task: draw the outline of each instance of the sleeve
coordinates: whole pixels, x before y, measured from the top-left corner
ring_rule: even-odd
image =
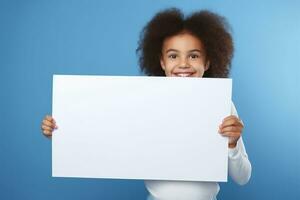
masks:
[[[251,176],[252,168],[250,161],[249,161],[243,141],[242,137],[240,137],[235,148],[229,148],[228,151],[228,166],[229,174],[234,181],[239,184],[242,185],[246,184],[249,180]],[[234,115],[238,116],[237,112],[233,103],[232,104],[231,114]]]

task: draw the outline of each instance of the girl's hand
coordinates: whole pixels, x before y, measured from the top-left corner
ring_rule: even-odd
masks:
[[[233,115],[232,115],[225,118],[222,123],[219,127],[219,132],[220,134],[229,138],[229,145],[228,143],[229,148],[235,148],[238,140],[240,137],[242,133],[244,126],[243,124],[239,118]]]
[[[53,130],[57,129],[58,127],[57,128],[55,120],[51,117],[51,116],[47,115],[47,117],[46,115],[42,122],[41,128],[44,135],[45,136],[49,138],[51,138]]]

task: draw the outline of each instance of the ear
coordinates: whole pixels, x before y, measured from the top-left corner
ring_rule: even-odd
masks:
[[[160,58],[160,64],[163,70],[165,71],[165,66],[164,62],[162,58]]]
[[[207,61],[205,65],[205,71],[207,71],[208,70],[210,65],[210,61]]]

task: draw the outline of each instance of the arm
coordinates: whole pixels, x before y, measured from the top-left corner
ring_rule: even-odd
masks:
[[[229,155],[228,164],[228,168],[229,174],[234,181],[239,184],[242,185],[246,184],[249,180],[251,176],[252,167],[247,154],[245,150],[245,147],[242,138],[240,137],[235,148],[229,148],[228,157]]]
[[[228,156],[229,156],[228,163],[228,168],[229,174],[235,182],[241,185],[246,184],[249,180],[251,176],[252,167],[247,155],[243,141],[241,135],[243,131],[244,125],[242,121],[238,117],[237,112],[233,103],[232,102],[231,116],[225,118],[220,126],[220,132],[223,136],[227,136],[229,139],[229,145]]]

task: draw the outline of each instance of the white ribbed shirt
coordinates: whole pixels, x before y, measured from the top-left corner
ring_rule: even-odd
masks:
[[[145,180],[146,187],[150,194],[148,198],[150,200],[215,200],[220,188],[218,182],[208,182],[186,181],[181,181],[149,180]],[[231,149],[230,147],[228,150],[228,172],[232,179],[237,183],[241,185],[246,184],[250,178],[252,168],[246,152],[242,137],[238,140],[236,148]],[[233,103],[231,109],[231,114],[238,116],[237,112]]]

